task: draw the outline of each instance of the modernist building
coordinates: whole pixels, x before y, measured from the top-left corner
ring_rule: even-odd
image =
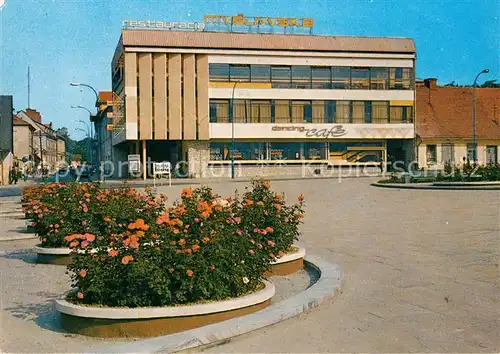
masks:
[[[128,154],[141,154],[143,161],[188,161],[182,170],[192,177],[229,176],[232,154],[237,163],[237,175],[281,175],[323,173],[340,166],[379,166],[382,161],[394,160],[411,161],[415,155],[414,138],[415,90],[414,86],[415,46],[411,38],[380,38],[192,31],[126,29],[122,32],[112,63],[112,89],[117,102],[122,108],[115,107],[113,141],[117,159],[126,160]],[[232,150],[233,135],[236,146]]]
[[[418,163],[420,167],[433,170],[442,169],[447,162],[453,165],[459,165],[466,161],[473,162],[473,110],[472,87],[458,87],[438,86],[435,77],[421,81],[417,85],[417,134],[416,143],[418,147]],[[476,88],[476,94],[477,160],[479,164],[500,163],[499,157],[500,143],[500,88]]]

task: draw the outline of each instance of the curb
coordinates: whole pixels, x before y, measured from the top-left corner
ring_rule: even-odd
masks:
[[[172,353],[219,342],[258,329],[272,325],[293,317],[318,306],[323,302],[333,299],[342,290],[343,280],[343,271],[338,265],[329,263],[314,256],[306,256],[306,262],[320,273],[320,277],[314,285],[302,292],[288,299],[281,301],[253,314],[190,330],[179,333],[134,342],[118,346],[101,348],[89,351],[88,353],[152,353],[157,352]]]
[[[500,185],[456,185],[452,186],[448,185],[444,185],[420,184],[416,183],[412,184],[382,183],[377,183],[371,183],[371,186],[382,188],[404,189],[423,190],[485,190],[500,190]]]

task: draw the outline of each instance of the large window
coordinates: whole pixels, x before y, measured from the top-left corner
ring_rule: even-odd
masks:
[[[248,113],[249,107],[248,108],[245,100],[234,100],[232,108],[233,112],[233,116],[235,121],[235,123],[242,123],[249,122],[248,115],[249,117],[249,111]]]
[[[468,162],[474,162],[474,144],[472,143],[467,143],[467,158]]]
[[[318,101],[314,100],[313,102],[312,100],[312,122],[315,123],[326,123],[325,114],[325,102],[323,101]]]
[[[372,102],[372,123],[388,123],[388,116],[389,112],[388,107],[388,102],[384,102],[376,101],[377,102]]]
[[[264,82],[268,83],[271,82],[271,69],[269,65],[263,65],[255,64],[257,65],[252,65],[250,66],[251,74],[251,81],[254,82]]]
[[[276,100],[275,103],[275,123],[289,123],[291,122],[290,101],[286,100]]]
[[[271,68],[271,75],[272,87],[275,88],[290,88],[291,84],[291,68],[288,66],[274,66],[272,67]]]
[[[332,89],[349,89],[350,87],[350,68],[348,67],[333,67],[332,70]]]
[[[371,89],[376,90],[387,90],[389,86],[389,69],[387,68],[370,68],[370,73]]]
[[[312,88],[315,89],[329,89],[331,86],[331,68],[329,67],[312,67]]]
[[[228,123],[229,121],[229,100],[210,100],[210,122],[224,123]]]
[[[336,104],[336,108],[335,123],[341,123],[341,124],[350,122],[350,101],[337,101]]]
[[[272,88],[325,89],[360,89],[383,90],[392,89],[405,90],[414,88],[413,68],[351,67],[340,67],[297,65],[274,65],[274,66],[259,64],[246,65],[242,64],[209,64],[210,81],[235,82],[235,81],[272,83]]]
[[[239,81],[240,82],[249,82],[250,80],[250,66],[248,65],[230,65],[229,71],[230,77],[230,81],[235,82]]]
[[[454,165],[454,144],[448,143],[441,145],[441,153],[442,158],[441,158],[443,165],[447,163],[453,165]]]
[[[399,107],[391,106],[390,109],[390,122],[394,123],[398,123],[403,122],[403,116],[404,108],[406,107]]]
[[[352,123],[363,124],[365,123],[365,104],[362,100],[357,102],[352,102]]]
[[[409,89],[413,87],[412,81],[413,71],[411,68],[390,68],[390,79],[389,81],[390,85],[390,89]]]
[[[309,66],[292,66],[292,88],[306,89],[310,89],[311,87],[311,67]]]
[[[293,123],[297,123],[312,122],[312,111],[311,102],[309,101],[292,101],[292,121]]]
[[[210,64],[209,67],[209,73],[210,81],[229,81],[229,64]]]
[[[370,73],[369,68],[352,68],[351,71],[351,88],[354,89],[366,89],[366,90],[370,89]]]
[[[253,123],[272,123],[271,113],[272,109],[271,108],[271,101],[250,100],[251,109],[250,122]]]
[[[254,142],[235,142],[234,157],[235,160],[266,160],[267,158],[266,143]],[[231,159],[232,142],[220,142],[214,143],[213,141],[210,145],[210,160],[215,161],[227,161]]]

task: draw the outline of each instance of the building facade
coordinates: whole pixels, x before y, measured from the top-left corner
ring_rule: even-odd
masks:
[[[415,156],[414,139],[415,89],[414,85],[415,47],[413,40],[402,38],[379,38],[215,32],[143,30],[123,30],[112,63],[112,91],[124,108],[114,110],[113,144],[123,157],[129,154],[140,154],[143,161],[171,161],[185,175],[193,177],[230,176],[232,157],[236,162],[236,176],[322,174],[340,167],[378,167],[389,160],[399,160],[408,164]]]
[[[39,170],[43,169],[51,172],[66,166],[66,143],[64,139],[58,135],[56,131],[52,128],[52,124],[46,124],[42,123],[41,113],[33,109],[28,109],[17,112],[16,117],[16,128],[14,138],[14,149],[16,158],[22,161],[23,167],[30,169],[35,168]]]
[[[416,124],[417,132],[416,143],[418,147],[418,165],[424,169],[435,170],[443,169],[445,164],[460,165],[467,161],[473,163],[473,98],[472,87],[450,87],[437,85],[437,79],[431,78],[422,81],[417,86],[417,119]],[[476,88],[476,118],[477,160],[479,164],[500,163],[499,157],[500,143],[500,88]]]

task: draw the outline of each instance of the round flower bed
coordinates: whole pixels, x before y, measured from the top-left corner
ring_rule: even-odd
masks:
[[[184,189],[181,194],[181,199],[168,208],[159,208],[159,200],[147,199],[155,213],[146,213],[136,208],[127,214],[128,221],[118,220],[123,208],[117,203],[111,208],[112,200],[99,205],[100,212],[92,212],[91,228],[83,233],[73,233],[63,237],[76,252],[72,253],[73,260],[69,266],[75,291],[69,293],[64,300],[64,304],[93,309],[105,307],[113,309],[124,308],[140,312],[144,308],[158,307],[166,309],[189,305],[198,306],[206,302],[220,303],[258,294],[261,289],[264,274],[278,258],[282,258],[299,235],[298,227],[302,220],[304,209],[303,195],[294,205],[286,205],[284,196],[271,191],[269,183],[264,181],[255,181],[241,197],[237,194],[232,198],[220,198],[207,187],[194,190]],[[74,324],[80,315],[59,308],[67,316],[74,316],[64,320],[67,330],[80,332]],[[141,336],[143,323],[125,330],[127,336]],[[97,328],[116,318],[92,317]],[[92,324],[87,324],[85,332],[92,335],[106,335],[97,330],[91,330]],[[259,309],[267,303],[267,299],[257,303]],[[152,324],[159,319],[150,319]]]
[[[176,306],[129,308],[107,307],[99,307],[79,305],[63,299],[56,301],[56,309],[60,312],[63,327],[71,332],[95,337],[148,337],[164,335],[179,332],[249,314],[260,310],[270,305],[271,299],[275,293],[275,288],[272,283],[264,281],[261,288],[249,294],[226,300]]]
[[[292,245],[285,253],[284,255],[271,263],[271,267],[265,274],[265,276],[284,276],[292,274],[298,271],[304,267],[305,248],[297,246]]]

